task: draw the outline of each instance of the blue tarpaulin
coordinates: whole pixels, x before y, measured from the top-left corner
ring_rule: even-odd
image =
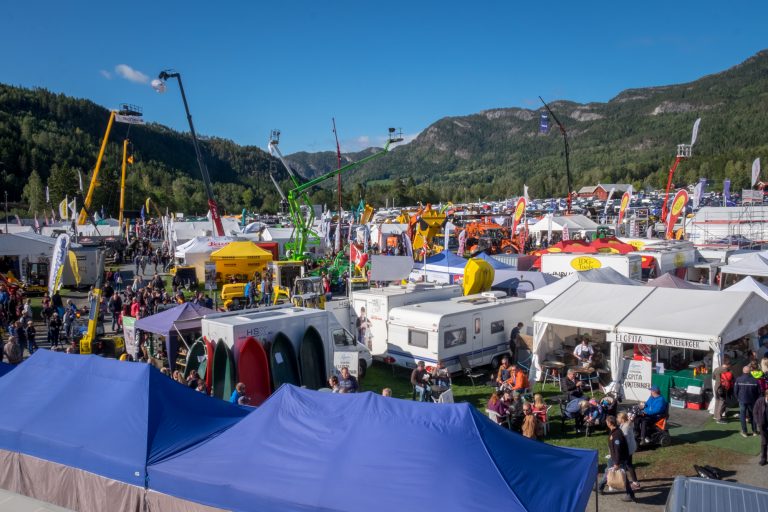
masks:
[[[171,458],[148,467],[148,487],[155,491],[227,510],[292,511],[382,511],[413,510],[458,511],[478,510],[535,511],[584,511],[597,476],[597,451],[556,447],[528,439],[498,426],[468,404],[429,404],[389,398],[371,393],[351,394],[328,394],[284,385],[258,409],[222,434]]]
[[[1,377],[9,372],[15,368],[17,366],[1,362],[0,363],[0,377]]]
[[[506,264],[498,260],[483,252],[476,256],[476,257],[485,261],[489,263],[495,270],[508,269],[516,269],[511,265]]]
[[[243,408],[208,397],[163,375],[155,368],[147,364],[122,362],[98,357],[56,353],[39,349],[36,353],[0,380],[0,393],[3,397],[0,418],[0,449],[24,454],[88,471],[95,474],[141,487],[145,485],[146,467],[228,428],[248,413]]]

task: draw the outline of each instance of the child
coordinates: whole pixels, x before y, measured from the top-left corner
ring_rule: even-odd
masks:
[[[547,407],[540,392],[534,395],[534,400],[532,409],[534,415],[536,415],[539,420],[542,424],[546,424],[547,418]]]

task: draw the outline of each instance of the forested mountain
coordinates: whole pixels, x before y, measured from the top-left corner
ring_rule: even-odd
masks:
[[[675,180],[682,185],[706,176],[719,187],[725,175],[732,179],[734,191],[748,185],[750,164],[755,157],[768,155],[768,50],[728,70],[687,84],[627,90],[606,103],[581,104],[554,100],[550,105],[568,130],[575,189],[584,184],[625,182],[661,188],[678,143],[689,142],[692,121],[702,117],[700,134],[692,159],[682,164]],[[356,203],[362,196],[374,204],[383,204],[386,198],[394,198],[397,204],[439,200],[496,199],[520,194],[526,182],[533,197],[564,195],[565,187],[562,138],[555,126],[548,134],[538,134],[539,110],[500,108],[466,116],[444,118],[429,126],[412,142],[345,175],[345,204]],[[0,183],[19,213],[41,211],[45,208],[44,185],[49,184],[53,205],[65,195],[77,192],[77,169],[88,182],[108,118],[108,110],[89,101],[40,90],[0,85]],[[128,169],[127,208],[137,210],[147,196],[172,210],[203,214],[207,209],[190,137],[157,124],[133,126],[115,124],[103,163],[94,205],[116,215],[122,141],[128,134],[136,162]],[[274,212],[279,198],[268,177],[271,162],[287,190],[283,166],[257,147],[237,145],[230,141],[213,137],[203,139],[202,146],[218,200],[224,211],[239,212],[243,207]],[[336,154],[328,153],[296,153],[286,157],[301,175],[310,178],[337,167]],[[331,179],[326,189],[314,192],[313,202],[335,204]],[[364,157],[374,149],[343,156],[346,163]]]
[[[746,61],[724,72],[708,76],[687,84],[627,90],[606,103],[579,104],[566,101],[554,101],[549,104],[568,131],[574,187],[599,183],[631,182],[637,186],[663,187],[678,144],[690,142],[691,127],[697,116],[703,119],[693,158],[680,165],[675,181],[681,184],[694,182],[703,177],[713,180],[715,188],[721,187],[723,178],[731,177],[734,191],[749,185],[751,161],[758,156],[768,158],[768,51],[763,51]],[[422,196],[458,201],[481,198],[503,198],[521,194],[524,182],[529,185],[531,194],[539,198],[566,193],[562,136],[555,125],[547,135],[538,133],[540,109],[500,108],[466,116],[444,118],[431,125],[408,145],[394,149],[391,155],[368,164],[349,177],[364,195],[376,194],[383,180],[413,179]],[[290,155],[290,159],[301,164],[301,155]],[[325,167],[336,166],[333,159]]]

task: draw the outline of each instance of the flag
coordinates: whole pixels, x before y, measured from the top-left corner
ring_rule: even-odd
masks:
[[[79,267],[76,255],[74,251],[70,250],[68,252],[68,257],[72,273],[75,280],[77,286],[79,286],[81,280],[79,271]]]
[[[694,188],[693,203],[692,205],[694,209],[698,209],[703,194],[704,188],[706,184],[706,178],[701,178]]]
[[[34,226],[36,231],[38,231],[40,230],[40,226],[38,218],[37,212],[35,212],[34,221]]]
[[[626,191],[623,195],[620,203],[620,207],[618,219],[618,224],[621,224],[626,210],[631,200],[632,194],[632,190],[630,186],[630,189]]]
[[[604,210],[604,215],[607,215],[608,208],[609,206],[609,202],[611,201],[612,197],[615,192],[615,187],[612,187],[609,192],[609,194],[606,200]]]
[[[539,133],[548,134],[549,132],[549,118],[548,113],[544,112],[541,112],[540,116],[540,120]]]
[[[356,244],[352,243],[350,245],[350,259],[358,269],[362,269],[368,261],[368,254],[363,252],[358,248]]]
[[[520,197],[517,202],[513,216],[513,223],[512,228],[510,234],[511,237],[514,237],[516,233],[518,223],[519,223],[525,212],[526,206],[526,200],[524,197]]]
[[[67,207],[68,203],[68,199],[65,195],[65,197],[59,204],[59,218],[63,220],[68,220],[69,218],[69,212]]]
[[[21,220],[20,219],[17,213],[15,216],[17,223],[17,225],[22,226]]]
[[[46,188],[46,204],[50,203],[49,187],[47,185]]]
[[[146,210],[146,212],[149,216],[150,212],[150,205],[151,199],[148,197],[145,202]]]
[[[52,216],[51,217],[51,223],[55,222],[55,213],[52,207],[51,212]]]
[[[525,198],[526,202],[526,203],[530,202],[528,188],[528,186],[524,184],[524,192],[523,197]]]
[[[458,237],[459,246],[457,251],[457,255],[463,257],[464,255],[465,248],[467,237],[467,230],[463,229],[460,233]]]
[[[688,192],[684,189],[680,189],[675,196],[672,202],[667,223],[666,238],[670,240],[673,236],[673,230],[676,222],[680,215],[685,213],[685,209],[687,205],[689,198]]]
[[[563,225],[562,232],[562,239],[563,241],[567,241],[570,240],[570,236],[569,229],[567,225]]]
[[[145,207],[146,206],[142,205],[140,213],[140,216],[143,224],[145,221]]]
[[[82,194],[84,187],[83,189],[83,184],[82,175],[80,170],[78,170],[79,188],[79,189]]]
[[[46,213],[44,209],[44,225],[47,226],[49,225],[48,217],[47,216],[47,211]]]
[[[691,145],[692,146],[694,145],[697,139],[701,118],[697,118],[693,126],[692,132]]]
[[[752,168],[751,182],[751,186],[754,187],[758,181],[761,170],[760,158],[758,157],[753,161]]]
[[[723,189],[724,206],[729,206],[729,203],[731,203],[730,190],[730,183],[731,185],[730,179],[725,178],[724,182]]]
[[[76,196],[68,205],[68,207],[71,213],[71,218],[73,219],[78,216],[77,215],[76,202]]]

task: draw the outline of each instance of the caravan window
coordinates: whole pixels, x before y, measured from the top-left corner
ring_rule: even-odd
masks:
[[[453,330],[449,331],[446,331],[444,335],[444,348],[448,348],[467,343],[466,342],[466,328],[462,328]]]
[[[491,334],[493,334],[504,331],[504,320],[501,320],[497,321],[491,322]]]
[[[339,346],[355,346],[355,340],[345,329],[333,330],[334,345]]]
[[[408,337],[408,344],[414,346],[422,348],[428,348],[428,333],[424,331],[414,330],[409,330]]]
[[[480,319],[479,317],[474,319],[474,333],[476,334],[480,334],[481,330],[481,317]]]

